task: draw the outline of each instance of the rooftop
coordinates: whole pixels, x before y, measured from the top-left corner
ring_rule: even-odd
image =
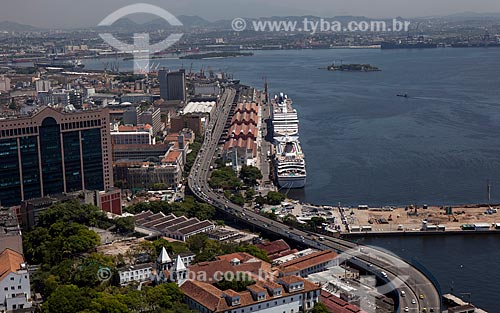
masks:
[[[316,265],[324,263],[334,259],[337,257],[337,253],[333,251],[329,250],[324,250],[326,251],[321,251],[315,252],[305,256],[296,258],[296,259],[289,261],[280,265],[279,268],[282,272],[298,271],[306,269]]]
[[[23,256],[19,253],[11,249],[7,248],[0,254],[0,282],[9,274],[13,272],[16,272],[21,269],[21,265],[24,264],[24,260]]]
[[[278,297],[285,297],[290,295],[307,293],[308,292],[319,289],[319,287],[297,276],[296,279],[304,283],[304,289],[288,292],[282,288],[279,284],[269,281],[259,281],[255,284],[247,287],[248,291],[236,292],[230,289],[223,291],[210,284],[204,282],[189,280],[183,283],[180,287],[184,294],[208,309],[212,312],[226,312],[236,308],[240,309],[257,303],[261,303],[271,301],[276,297],[270,292],[266,293],[267,297],[259,300],[253,298],[251,292],[249,290],[256,292],[268,291],[264,286],[268,286],[274,289],[280,288],[282,292]],[[239,303],[235,305],[231,305],[225,298],[226,297],[234,298],[239,296]]]
[[[269,256],[272,256],[279,253],[290,250],[290,246],[282,239],[280,239],[275,241],[262,243],[255,245],[260,249],[266,251]]]
[[[199,113],[206,114],[211,113],[217,102],[213,101],[207,101],[205,102],[189,102],[182,111],[181,114],[188,114]]]
[[[322,290],[321,293],[321,301],[331,312],[342,313],[367,313],[361,309],[360,308],[341,299],[327,292]]]

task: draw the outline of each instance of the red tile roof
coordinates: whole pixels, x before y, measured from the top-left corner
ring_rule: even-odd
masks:
[[[255,103],[239,103],[237,107],[235,111],[235,112],[239,112],[244,113],[242,112],[247,112],[249,113],[253,111],[253,112],[258,113],[258,105]]]
[[[21,254],[7,247],[0,255],[0,282],[9,274],[13,272],[17,272],[21,268],[21,264],[24,263],[24,259]]]
[[[333,251],[329,250],[321,251],[315,252],[310,254],[284,263],[279,266],[280,270],[286,273],[309,268],[315,265],[318,265],[332,260],[337,257],[337,253]]]
[[[258,117],[256,113],[252,111],[251,113],[244,111],[246,112],[236,112],[233,117],[231,123],[234,124],[248,124],[253,123],[251,124],[257,125],[258,121]]]
[[[182,153],[181,151],[171,151],[162,159],[162,163],[176,163],[179,159]]]
[[[180,288],[186,296],[199,303],[212,312],[223,312],[241,308],[258,303],[269,301],[272,301],[272,296],[268,293],[269,297],[266,296],[266,300],[254,300],[250,292],[248,291],[236,292],[230,289],[225,291],[223,291],[210,284],[203,282],[188,280],[182,284]],[[272,288],[281,288],[283,293],[279,296],[281,297],[296,294],[301,294],[320,289],[318,286],[310,282],[299,277],[295,278],[304,282],[304,288],[289,293],[284,291],[280,285],[270,281],[262,282],[258,282],[255,284],[248,287],[249,289],[259,291],[265,291],[264,286],[268,286]],[[226,300],[225,295],[232,297],[240,296],[240,303],[234,306],[230,306]]]
[[[331,312],[342,313],[367,313],[358,307],[343,300],[323,290],[321,292],[321,301]]]
[[[290,246],[282,239],[280,239],[275,241],[258,244],[257,243],[257,248],[261,249],[267,252],[268,256],[271,257],[277,254],[290,250]]]

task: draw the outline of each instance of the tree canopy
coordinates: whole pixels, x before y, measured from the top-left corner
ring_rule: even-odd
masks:
[[[316,303],[311,312],[312,313],[330,313],[329,309],[323,304],[323,303],[320,302]]]
[[[110,227],[112,223],[101,209],[95,206],[81,203],[77,200],[71,200],[69,201],[59,202],[48,208],[40,214],[38,221],[37,226],[48,228],[53,224],[58,222],[69,223],[73,222],[88,226],[106,228]]]
[[[99,292],[89,288],[80,288],[74,285],[62,285],[50,295],[42,306],[42,311],[49,313],[111,313],[144,312],[161,312],[170,313],[193,312],[183,302],[183,296],[179,287],[174,283],[170,283],[151,287],[144,287],[140,290],[112,287],[106,292]]]
[[[263,178],[262,174],[260,170],[260,169],[254,166],[243,166],[240,171],[240,173],[239,177],[248,185],[253,186],[257,184],[257,180],[259,180]]]
[[[273,191],[269,191],[266,198],[268,204],[273,205],[278,205],[286,199],[286,196],[278,192]]]
[[[36,227],[33,231],[25,233],[23,239],[25,256],[28,261],[33,264],[42,263],[54,265],[60,262],[64,259],[70,258],[82,253],[93,251],[100,243],[100,238],[95,232],[90,230],[85,226],[75,223],[70,223],[58,222],[51,225],[48,229],[40,227]]]
[[[237,252],[245,252],[267,262],[270,262],[267,254],[264,250],[260,249],[253,245],[245,244],[240,244],[232,242],[227,242],[227,243],[209,239],[206,234],[201,233],[190,237],[186,243],[190,251],[194,252],[196,255],[195,261],[198,262],[209,261],[213,261],[217,256]]]
[[[234,171],[231,167],[227,166],[223,167],[217,169],[212,172],[209,182],[210,188],[221,188],[227,190],[237,190],[241,188],[243,184]]]
[[[125,211],[129,213],[136,214],[145,211],[150,210],[155,213],[161,212],[165,214],[169,214],[173,213],[177,216],[183,215],[189,217],[195,217],[201,220],[210,219],[214,219],[216,211],[214,207],[208,204],[196,201],[194,197],[188,196],[182,202],[178,202],[170,203],[163,201],[158,201],[146,203],[143,202],[132,205],[125,208]]]

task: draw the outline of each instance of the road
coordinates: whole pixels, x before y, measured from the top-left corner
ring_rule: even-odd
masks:
[[[263,230],[298,242],[303,245],[321,249],[331,249],[341,253],[346,253],[353,256],[364,264],[368,271],[376,275],[379,279],[389,281],[391,288],[398,288],[400,307],[401,313],[407,306],[410,312],[440,312],[441,300],[439,293],[429,279],[417,269],[406,262],[388,253],[370,247],[366,247],[347,241],[336,238],[324,236],[323,240],[313,240],[320,235],[312,237],[310,233],[295,229],[232,203],[224,197],[224,195],[213,190],[209,186],[208,181],[211,167],[216,158],[215,153],[231,109],[232,104],[238,101],[239,92],[229,87],[224,93],[205,133],[205,139],[188,178],[188,184],[190,188],[197,197],[233,217]],[[401,291],[405,291],[405,296],[401,296]],[[383,293],[387,292],[379,288]]]

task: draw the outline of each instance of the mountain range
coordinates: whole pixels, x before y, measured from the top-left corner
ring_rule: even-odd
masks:
[[[152,29],[167,28],[171,26],[164,20],[159,18],[151,19],[143,23],[138,23],[128,18],[122,18],[109,27],[89,27],[92,29],[102,29],[132,31],[143,31]],[[224,20],[210,21],[198,16],[181,15],[177,17],[182,23],[185,28],[211,27],[221,29],[231,29],[231,20]],[[443,19],[452,21],[483,20],[500,19],[500,13],[487,13],[463,12],[444,16],[435,16],[412,18],[410,20],[439,19]],[[0,32],[28,32],[40,30],[45,30],[42,28],[9,21],[0,21]],[[318,19],[321,17],[313,16],[271,16],[273,17],[251,18],[246,18],[247,22],[258,20],[301,20],[305,18],[314,19]],[[365,21],[375,20],[375,18],[370,18],[363,16],[337,16],[333,17],[326,17],[325,20],[345,22],[354,20],[356,21],[367,20]],[[388,20],[386,19],[376,19],[379,20]]]

